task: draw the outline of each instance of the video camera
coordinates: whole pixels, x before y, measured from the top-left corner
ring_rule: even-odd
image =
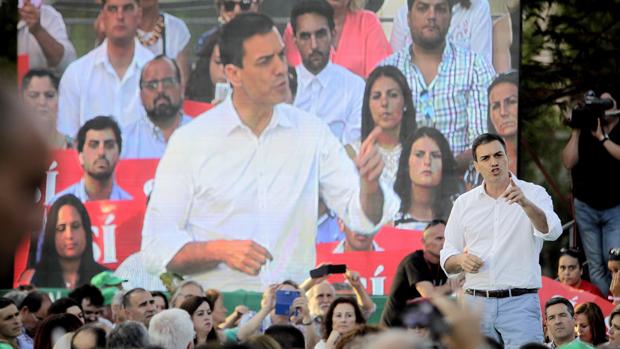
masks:
[[[594,91],[588,91],[584,96],[584,102],[577,105],[573,110],[570,122],[568,123],[571,128],[585,130],[595,130],[597,127],[597,119],[602,118],[607,110],[612,109],[614,106],[613,100],[606,98],[601,98],[597,97]],[[618,113],[609,114],[615,116],[620,116]]]

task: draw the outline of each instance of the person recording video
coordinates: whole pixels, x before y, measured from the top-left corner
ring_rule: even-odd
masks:
[[[610,284],[611,276],[606,267],[607,251],[616,246],[620,246],[620,174],[620,127],[616,127],[620,119],[616,102],[610,93],[604,92],[598,99],[592,92],[588,92],[583,103],[567,113],[566,117],[569,125],[572,129],[571,136],[562,153],[562,161],[564,166],[571,171],[573,186],[575,217],[588,262],[590,278],[603,294],[607,294]]]

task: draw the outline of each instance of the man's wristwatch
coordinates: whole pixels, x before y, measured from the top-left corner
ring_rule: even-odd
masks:
[[[604,135],[604,137],[600,140],[600,144],[603,145],[606,141],[610,140],[609,139],[608,135]]]

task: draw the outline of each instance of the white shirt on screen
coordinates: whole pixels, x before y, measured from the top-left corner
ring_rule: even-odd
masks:
[[[494,199],[487,194],[483,184],[461,195],[456,199],[446,226],[444,246],[440,254],[440,264],[445,271],[445,262],[449,257],[462,253],[466,247],[468,252],[481,258],[484,263],[478,273],[467,273],[464,289],[497,290],[512,288],[541,288],[541,269],[539,263],[539,256],[544,240],[551,241],[556,240],[562,233],[561,222],[553,210],[553,204],[550,196],[541,186],[520,180],[512,174],[513,181],[523,192],[526,197],[545,213],[549,233],[544,234],[535,228],[521,206],[516,203],[510,204],[503,198]]]
[[[472,0],[469,8],[463,8],[460,3],[455,4],[452,9],[452,17],[447,37],[452,42],[467,48],[483,56],[488,63],[492,65],[492,31],[493,29],[490,8],[488,0]],[[407,3],[398,10],[394,18],[394,23],[390,39],[390,43],[394,52],[399,51],[412,43],[410,30],[407,19],[408,11]]]
[[[139,81],[142,67],[155,56],[135,39],[135,48],[133,59],[123,77],[119,78],[110,62],[107,51],[107,38],[101,45],[69,65],[61,80],[59,90],[59,108],[57,128],[62,133],[74,137],[85,122],[97,116],[111,116],[118,122],[120,127],[124,127],[146,114],[139,95]]]
[[[294,102],[294,106],[317,116],[327,123],[335,136],[344,144],[360,140],[361,132],[361,114],[365,84],[363,79],[345,68],[329,62],[319,74],[314,75],[301,64],[296,67],[298,82],[298,88]]]
[[[18,37],[18,55],[27,54],[29,58],[29,68],[55,68],[60,72],[64,71],[71,62],[76,59],[76,51],[68,36],[67,31],[62,15],[50,5],[42,4],[40,8],[40,22],[42,27],[64,48],[64,52],[60,62],[56,67],[50,67],[39,43],[34,36],[30,33],[25,21],[21,20],[17,23]]]
[[[229,96],[224,102],[192,121],[191,127],[182,127],[173,134],[157,170],[152,196],[146,213],[142,235],[143,262],[150,273],[159,274],[186,243],[194,241],[222,240],[227,239],[252,240],[268,249],[275,259],[261,268],[259,276],[252,276],[230,269],[224,262],[209,271],[189,276],[211,288],[228,291],[241,288],[259,291],[271,284],[287,279],[303,281],[316,261],[315,242],[319,197],[355,231],[371,233],[390,220],[398,208],[399,201],[392,189],[383,187],[384,198],[383,217],[379,224],[373,225],[363,213],[359,197],[359,178],[355,167],[341,144],[321,120],[290,105],[283,104],[275,105],[270,123],[258,137],[241,121]]]
[[[138,120],[132,123],[122,130],[123,146],[121,156],[122,159],[159,159],[163,154],[167,144],[161,129],[157,126],[145,115]],[[179,127],[191,122],[192,118],[183,114]]]

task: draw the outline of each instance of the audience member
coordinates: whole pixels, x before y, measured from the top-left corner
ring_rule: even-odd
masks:
[[[123,297],[123,307],[126,319],[140,322],[145,325],[145,327],[149,328],[149,324],[155,313],[154,300],[150,292],[140,288],[135,288],[126,292]]]
[[[151,291],[151,293],[155,302],[154,304],[155,304],[156,313],[158,313],[164,310],[169,308],[168,298],[167,297],[163,292],[159,291]]]
[[[447,140],[436,128],[422,127],[415,131],[403,144],[403,151],[400,157],[394,188],[401,201],[400,209],[395,217],[394,224],[397,228],[406,229],[421,230],[434,219],[447,219],[451,211],[454,198],[458,195],[459,189],[456,172],[456,164]]]
[[[189,315],[186,311],[179,309],[167,309],[154,316],[151,326],[149,326],[149,333],[152,343],[161,346],[165,349],[189,349],[193,348],[193,342],[195,334],[193,327],[192,321]]]
[[[368,338],[367,336],[380,333],[382,331],[380,327],[375,326],[371,325],[359,325],[354,329],[346,333],[339,338],[336,343],[335,349],[355,349],[360,348],[365,342]]]
[[[110,328],[111,328],[113,324],[103,317],[104,307],[104,299],[100,290],[96,287],[90,284],[85,284],[72,291],[68,296],[80,304],[84,314],[85,323],[100,323]]]
[[[620,247],[614,247],[609,252],[608,269],[611,274],[611,282],[609,290],[610,295],[610,299],[616,305],[620,304]]]
[[[413,44],[382,61],[380,65],[393,65],[399,68],[406,77],[412,92],[418,126],[435,126],[448,140],[453,154],[457,160],[460,170],[464,171],[471,159],[471,153],[468,147],[477,136],[487,131],[487,88],[494,74],[491,65],[481,56],[446,40],[446,36],[452,14],[449,0],[422,2],[418,3],[414,0],[408,0],[408,21],[413,40]],[[427,30],[428,26],[436,29]]]
[[[620,153],[616,150],[620,144],[620,129],[619,125],[620,118],[611,115],[618,109],[614,100],[614,107],[599,119],[597,129],[593,131],[582,130],[573,127],[569,140],[562,151],[562,163],[567,169],[571,170],[575,217],[588,265],[591,282],[598,287],[603,294],[610,289],[611,275],[605,266],[607,261],[606,254],[610,249],[620,246],[620,183],[617,179],[620,175]],[[613,99],[609,93],[603,93],[600,98]],[[571,119],[573,114],[568,114],[566,118]],[[586,118],[594,115],[581,115]]]
[[[357,327],[366,323],[366,321],[357,303],[354,299],[347,297],[342,297],[333,301],[325,316],[322,339],[316,344],[315,349],[334,349],[337,342],[342,335],[357,328]]]
[[[108,269],[95,262],[93,253],[92,228],[89,215],[81,201],[73,195],[67,194],[59,197],[51,206],[48,213],[44,232],[41,257],[33,272],[27,270],[26,274],[32,274],[31,283],[39,287],[46,287],[73,288],[88,281],[95,275]]]
[[[82,179],[77,183],[60,192],[56,197],[66,194],[72,194],[79,198],[82,202],[100,200],[132,200],[131,195],[123,190],[115,181],[114,174],[123,146],[123,140],[119,126],[112,117],[104,116],[98,116],[86,122],[80,129],[77,135],[77,147],[80,164],[84,172]]]
[[[144,65],[140,79],[140,97],[146,111],[146,115],[141,117],[124,128],[122,133],[125,141],[121,158],[160,158],[163,154],[168,141],[175,130],[193,120],[182,112],[183,100],[183,86],[179,67],[175,61],[161,54]]]
[[[579,341],[575,334],[575,328],[574,309],[572,303],[565,298],[557,296],[550,299],[545,305],[545,313],[546,321],[550,342],[547,344],[550,349],[555,349],[574,341]]]
[[[420,297],[428,298],[436,294],[448,295],[460,288],[464,280],[462,276],[448,280],[446,275],[439,264],[440,260],[440,252],[444,244],[445,220],[433,220],[425,227],[422,240],[423,248],[408,255],[399,263],[390,290],[390,294],[384,307],[381,322],[385,326],[390,327],[394,325],[407,303]]]
[[[431,344],[425,339],[412,335],[408,331],[396,329],[391,329],[375,335],[370,336],[361,348],[364,349],[385,348],[396,349],[423,349],[432,348]]]
[[[609,337],[608,348],[616,348],[620,347],[620,306],[616,306],[609,316],[609,333],[608,331]]]
[[[224,295],[216,289],[208,289],[205,294],[207,299],[213,304],[213,312],[212,310],[214,324],[216,327],[221,329],[237,327],[240,319],[245,313],[249,312],[249,308],[244,305],[237,305],[231,314],[227,318],[228,309],[224,305]]]
[[[44,319],[37,330],[34,342],[34,348],[39,349],[52,349],[58,340],[63,336],[68,333],[75,331],[83,325],[82,321],[74,315],[69,313],[60,313],[51,315]]]
[[[5,295],[4,293],[3,297],[11,300],[17,305],[21,305],[21,304],[28,294],[28,291],[17,289],[16,289],[8,291]]]
[[[126,315],[123,306],[123,302],[124,296],[127,291],[125,290],[119,290],[113,297],[111,303],[111,307],[112,319],[111,319],[115,326],[122,323],[126,321]]]
[[[118,348],[129,349],[133,349],[144,348],[150,344],[149,334],[144,324],[140,322],[128,320],[117,324],[108,335],[107,340],[107,348],[114,349]]]
[[[212,35],[221,29],[223,24],[225,24],[229,22],[238,15],[242,13],[258,13],[260,5],[263,0],[214,0],[215,6],[218,16],[219,23],[215,26],[202,34],[197,41],[196,48],[197,53],[203,52],[207,42],[211,39]]]
[[[191,73],[189,77],[185,91],[185,97],[189,100],[215,104],[221,100],[215,100],[216,83],[226,83],[226,78],[220,56],[220,48],[218,43],[221,32],[218,30],[209,36],[209,38],[204,45],[202,49],[198,54],[198,59],[195,63]]]
[[[560,251],[560,257],[558,263],[558,278],[561,283],[571,287],[583,290],[599,296],[604,297],[596,286],[581,278],[583,274],[583,269],[580,255],[578,250],[570,248],[562,248]]]
[[[265,334],[276,340],[280,345],[282,349],[305,349],[305,341],[303,333],[297,328],[291,325],[273,325],[265,330]]]
[[[512,173],[517,173],[518,147],[517,141],[518,131],[518,71],[511,71],[496,76],[488,88],[489,108],[489,123],[488,128],[490,133],[495,133],[502,137],[506,143],[507,153],[510,159],[509,168]]]
[[[74,47],[70,41],[68,35],[62,15],[55,8],[40,1],[38,6],[35,1],[24,0],[21,8],[19,8],[19,14],[20,18],[17,24],[17,54],[20,55],[24,54],[28,56],[28,62],[29,68],[54,68],[61,73],[76,57],[76,52]]]
[[[385,66],[374,69],[368,78],[364,93],[362,112],[362,139],[366,139],[376,126],[382,130],[377,139],[376,148],[383,159],[384,167],[381,176],[381,180],[386,187],[393,187],[396,177],[403,145],[411,134],[416,131],[415,109],[411,97],[411,91],[403,74],[396,68],[392,66]],[[355,154],[360,153],[361,142],[354,142],[352,147]]]
[[[317,201],[320,197],[354,230],[368,234],[388,221],[397,203],[389,187],[385,192],[378,184],[382,161],[373,150],[376,132],[367,138],[358,157],[359,173],[347,157],[343,148],[324,123],[293,107],[282,103],[290,94],[285,59],[277,54],[283,50],[282,41],[271,19],[265,15],[248,13],[237,17],[224,26],[221,41],[222,58],[227,76],[233,87],[233,95],[192,123],[192,127],[180,128],[172,138],[158,168],[154,189],[145,217],[142,239],[146,267],[152,274],[166,270],[193,277],[223,291],[235,289],[259,290],[272,283],[284,274],[298,280],[304,278],[315,259],[315,250],[307,247],[313,245],[316,233]],[[223,195],[193,195],[199,186],[204,190],[211,187]],[[247,167],[260,169],[259,177]],[[188,180],[197,174],[198,181]],[[270,139],[263,143],[257,139]]]
[[[267,335],[258,335],[250,338],[246,343],[255,349],[282,349],[279,343],[273,338]]]
[[[72,138],[57,131],[56,127],[58,116],[58,94],[59,80],[57,76],[49,70],[45,69],[31,69],[22,79],[21,91],[23,100],[26,106],[30,108],[32,113],[37,116],[37,122],[36,126],[41,130],[43,135],[46,139],[48,146],[53,149],[68,149],[74,147]]]
[[[160,11],[159,0],[140,0],[139,4],[142,10],[142,17],[137,30],[137,37],[141,44],[148,49],[155,55],[163,55],[178,62],[179,70],[179,83],[184,85],[187,80],[189,72],[189,44],[191,36],[190,32],[185,22],[181,19],[168,13]]]
[[[363,1],[357,0],[330,0],[329,3],[334,11],[334,28],[332,44],[331,62],[344,67],[365,79],[380,61],[391,54],[392,50],[375,13],[363,9]],[[294,42],[294,34],[290,23],[284,33],[284,38],[287,62],[292,66],[298,66],[303,61]]]
[[[382,247],[378,245],[374,238],[377,234],[364,234],[358,233],[345,226],[343,221],[341,219],[337,219],[339,230],[344,233],[344,239],[341,240],[332,251],[333,254],[339,254],[349,252],[377,251],[379,252],[384,251]]]
[[[106,333],[104,329],[94,324],[89,324],[91,325],[86,325],[76,330],[72,337],[70,344],[72,349],[101,349],[106,347]]]
[[[138,94],[138,85],[140,70],[154,55],[140,44],[136,36],[138,25],[142,16],[142,11],[137,0],[102,0],[101,16],[106,38],[101,45],[75,61],[68,67],[61,80],[60,89],[58,131],[73,137],[85,122],[99,115],[113,115],[122,127],[144,115],[144,110]]]
[[[607,342],[605,320],[601,309],[596,303],[586,302],[587,303],[579,304],[575,309],[575,322],[578,338],[583,342],[591,345],[595,347],[606,342]]]
[[[0,296],[0,343],[7,343],[15,348],[19,348],[17,339],[21,334],[23,330],[23,326],[18,308],[12,300]]]
[[[170,304],[172,308],[178,308],[186,300],[192,296],[196,296],[201,297],[205,295],[205,292],[201,284],[193,280],[186,280],[178,285],[171,298]]]
[[[557,239],[562,233],[561,221],[554,212],[551,198],[542,187],[516,178],[509,171],[505,144],[501,137],[487,133],[477,137],[472,146],[476,170],[480,173],[484,180],[483,184],[461,195],[455,202],[445,229],[445,242],[440,254],[440,263],[448,276],[465,271],[465,301],[483,310],[482,328],[483,334],[503,342],[506,348],[517,348],[523,344],[543,340],[538,290],[542,285],[539,257],[543,242]]]
[[[81,307],[81,305],[74,300],[67,297],[63,297],[56,300],[52,303],[48,309],[48,316],[52,315],[61,314],[65,313],[74,315],[76,317],[83,323],[85,322],[84,317],[83,310]]]
[[[295,44],[301,56],[302,63],[295,68],[298,81],[297,91],[293,105],[305,111],[316,115],[327,123],[333,133],[343,144],[347,144],[359,141],[361,126],[361,112],[364,89],[364,80],[346,69],[330,61],[330,53],[335,32],[334,21],[334,10],[326,0],[306,0],[296,4],[291,13],[290,21],[292,28]]]
[[[30,291],[19,306],[20,317],[22,321],[24,329],[24,332],[18,340],[29,343],[31,347],[36,333],[36,329],[43,319],[47,316],[48,310],[52,302],[49,296],[45,293],[37,291]],[[24,344],[20,344],[20,348],[24,348]]]
[[[223,334],[216,329],[212,317],[213,304],[205,296],[191,296],[184,301],[179,308],[186,311],[191,317],[195,334],[194,341],[194,345],[197,345],[213,341],[223,343],[227,341],[227,339],[218,337]]]
[[[481,55],[489,64],[493,63],[493,26],[491,12],[488,0],[457,0],[449,2],[452,6],[452,14],[447,36],[448,40]],[[408,24],[408,6],[406,4],[399,8],[394,18],[394,23],[390,38],[390,43],[394,51],[397,52],[409,47],[412,42],[411,34]]]

